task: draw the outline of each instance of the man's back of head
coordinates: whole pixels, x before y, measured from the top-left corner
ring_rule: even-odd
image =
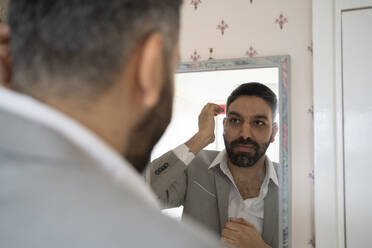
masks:
[[[86,0],[11,0],[9,8],[9,21],[11,32],[11,49],[13,69],[12,89],[20,94],[0,89],[0,94],[13,102],[0,99],[0,176],[1,180],[0,199],[5,204],[0,204],[0,243],[7,247],[150,247],[216,247],[209,235],[197,235],[198,227],[193,232],[190,227],[183,227],[162,215],[152,207],[146,196],[137,193],[149,193],[144,185],[134,184],[131,176],[137,176],[110,147],[121,153],[125,152],[125,145],[132,130],[148,117],[156,106],[162,106],[163,112],[170,112],[168,100],[162,104],[162,92],[171,97],[172,80],[168,80],[177,62],[171,59],[177,48],[180,0],[112,0],[108,1]],[[97,136],[107,142],[102,142]]]
[[[79,0],[57,0],[53,1],[41,0],[11,0],[9,14],[9,22],[12,37],[11,48],[14,76],[12,84],[13,89],[37,97],[43,98],[50,94],[62,95],[66,97],[86,97],[93,98],[101,94],[112,85],[116,78],[122,71],[123,67],[140,43],[153,33],[160,32],[165,40],[164,52],[169,54],[178,38],[180,0],[170,0],[161,1],[151,0],[113,0],[109,1]]]
[[[164,131],[170,120],[172,97],[173,72],[177,63],[178,47],[179,20],[181,0],[112,0],[108,1],[82,0],[58,0],[54,1],[40,0],[11,0],[9,8],[9,23],[12,37],[11,48],[13,72],[12,89],[37,99],[73,118],[94,132],[120,153],[125,155],[129,135],[133,129],[148,119],[155,119],[150,116],[156,106],[160,106],[157,112],[163,114],[152,132],[157,133],[148,146],[151,148]],[[152,150],[148,148],[140,152],[140,156]],[[142,170],[142,165],[137,169]]]

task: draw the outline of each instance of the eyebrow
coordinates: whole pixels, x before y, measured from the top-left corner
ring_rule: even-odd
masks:
[[[233,111],[232,111],[228,113],[228,116],[233,115],[240,117],[242,117],[242,115],[237,112]]]
[[[258,119],[260,119],[269,120],[269,119],[266,115],[262,114],[258,114],[258,115],[253,116],[253,118]],[[228,113],[228,116],[233,115],[238,117],[242,117],[242,115],[237,112],[233,111],[232,111]]]
[[[254,118],[257,119],[263,119],[268,120],[268,117],[265,115],[255,115]]]

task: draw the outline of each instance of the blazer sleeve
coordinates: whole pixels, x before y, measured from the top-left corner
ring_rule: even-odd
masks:
[[[152,189],[159,199],[165,204],[164,208],[179,207],[177,206],[183,205],[186,196],[188,176],[187,171],[187,166],[172,152],[174,151],[169,151],[160,157],[149,164],[148,168],[149,172],[147,174],[146,180],[150,185]]]

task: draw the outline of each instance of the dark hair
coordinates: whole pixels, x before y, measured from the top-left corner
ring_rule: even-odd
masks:
[[[275,94],[271,89],[264,85],[260,83],[254,82],[249,82],[251,83],[246,83],[241,85],[232,92],[228,98],[227,101],[226,108],[228,112],[229,106],[230,104],[235,101],[238,97],[243,96],[255,96],[260,98],[264,100],[270,107],[272,111],[273,119],[274,122],[277,108],[277,98]]]
[[[11,51],[14,74],[13,83],[14,89],[23,92],[32,92],[54,88],[61,94],[77,92],[97,95],[111,86],[111,82],[121,71],[127,60],[138,44],[145,40],[147,36],[154,32],[161,32],[165,40],[164,52],[167,57],[178,40],[180,7],[183,0],[113,0],[107,1],[97,0],[10,0],[8,19],[11,31]]]

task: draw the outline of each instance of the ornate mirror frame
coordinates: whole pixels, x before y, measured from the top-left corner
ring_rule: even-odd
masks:
[[[279,192],[279,226],[281,230],[279,230],[279,244],[282,244],[282,248],[286,248],[291,247],[290,243],[291,227],[290,215],[291,211],[291,190],[290,177],[291,173],[290,169],[291,159],[290,153],[291,149],[290,142],[290,73],[290,58],[287,54],[282,56],[276,56],[249,58],[243,58],[219,60],[215,60],[192,62],[185,62],[180,64],[176,72],[179,73],[184,73],[210,71],[244,69],[265,68],[272,68],[274,67],[279,69],[279,96],[280,130],[280,165],[278,173],[280,187]]]

